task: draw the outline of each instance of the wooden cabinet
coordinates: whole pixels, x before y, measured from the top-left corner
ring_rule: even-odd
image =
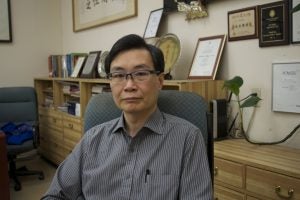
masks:
[[[300,199],[300,149],[291,148],[280,145],[276,145],[264,146],[251,144],[242,139],[229,140],[219,141],[214,143],[214,198],[217,200],[228,200],[226,199],[237,200],[243,199],[252,200],[279,200],[288,199],[295,200]]]
[[[67,154],[71,153],[71,152],[82,136],[83,124],[80,118],[72,116],[69,115],[64,113],[63,116],[63,123],[64,141],[64,145],[67,151]]]
[[[105,91],[109,88],[109,81],[104,79],[54,78],[35,78],[34,82],[37,93],[39,109],[40,131],[41,138],[40,146],[40,150],[43,155],[51,161],[58,164],[64,160],[81,138],[83,133],[83,118],[87,103],[95,91],[99,91],[99,88]],[[163,89],[168,90],[174,90],[195,92],[204,97],[204,98],[208,103],[211,99],[222,98],[226,98],[226,92],[223,88],[223,80],[166,80],[164,83]],[[76,115],[71,115],[65,105],[71,102],[76,104]]]

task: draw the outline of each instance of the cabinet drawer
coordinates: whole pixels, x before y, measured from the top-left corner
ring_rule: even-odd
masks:
[[[248,166],[246,169],[247,178],[246,179],[246,189],[251,192],[255,193],[260,194],[268,198],[279,200],[284,199],[291,199],[293,200],[300,199],[300,180],[296,178],[291,177],[276,173],[256,168]],[[279,189],[275,189],[279,187],[281,188]],[[292,190],[294,191],[292,192],[288,192]]]
[[[65,148],[67,148],[69,153],[71,152],[78,142],[79,142],[80,138],[81,135],[78,133],[74,132],[74,134],[65,134],[64,141]],[[77,137],[74,136],[78,135],[77,136]]]
[[[50,127],[52,127],[54,129],[60,129],[63,127],[62,118],[62,114],[52,109],[39,108],[39,120],[40,124]]]
[[[214,200],[245,200],[244,195],[240,193],[230,189],[228,189],[224,187],[218,185],[214,185]]]
[[[48,127],[42,126],[41,125],[40,129],[41,134],[42,132],[41,137],[46,141],[50,140],[57,143],[63,143],[63,135],[62,131],[59,131]]]
[[[50,127],[54,129],[62,129],[63,125],[62,120],[61,118],[58,118],[50,116],[43,115],[39,115],[39,120],[40,124],[44,125],[42,126],[46,126]]]
[[[52,152],[47,151],[49,152],[44,152],[43,155],[45,157],[57,165],[58,165],[63,161],[65,157],[60,156],[59,154],[56,154]]]
[[[72,121],[64,119],[63,122],[64,131],[75,131],[81,134],[82,130],[82,124],[80,120],[76,121]]]
[[[226,184],[240,188],[243,188],[244,186],[245,181],[244,180],[244,168],[242,164],[232,162],[227,160],[216,158],[214,158],[214,179],[215,181],[219,181]]]
[[[59,164],[64,160],[66,154],[65,153],[65,149],[60,145],[48,139],[47,140],[43,139],[41,139],[40,146],[40,150],[42,155],[54,163],[58,165]]]
[[[49,116],[55,118],[60,118],[61,120],[61,113],[58,112],[52,109],[40,108],[39,109],[39,113],[40,115]]]

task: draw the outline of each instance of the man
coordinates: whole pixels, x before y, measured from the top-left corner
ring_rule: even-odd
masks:
[[[190,123],[180,118],[161,112],[157,106],[158,95],[163,85],[164,58],[162,52],[154,46],[146,44],[143,38],[132,34],[119,39],[113,46],[105,62],[105,69],[109,79],[114,101],[123,112],[120,118],[98,125],[87,131],[80,142],[62,164],[58,168],[48,191],[42,199],[84,199],[119,200],[123,199],[138,200],[184,200],[192,200],[196,199],[205,200],[212,200],[212,189],[205,145],[200,130]]]

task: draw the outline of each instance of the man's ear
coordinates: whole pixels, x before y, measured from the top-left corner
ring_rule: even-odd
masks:
[[[162,73],[158,75],[158,79],[159,83],[160,84],[159,89],[162,89],[164,80],[164,73]]]

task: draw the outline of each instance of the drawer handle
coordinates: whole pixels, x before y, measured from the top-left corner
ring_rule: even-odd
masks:
[[[69,128],[73,129],[73,124],[68,124]]]
[[[215,177],[218,173],[218,167],[214,167],[214,175]]]
[[[286,197],[284,194],[281,194],[281,186],[276,186],[275,189],[276,194],[280,197],[283,198],[287,199],[291,199],[293,195],[294,191],[293,189],[289,189]]]
[[[53,117],[53,122],[56,123],[56,119],[54,118]]]

